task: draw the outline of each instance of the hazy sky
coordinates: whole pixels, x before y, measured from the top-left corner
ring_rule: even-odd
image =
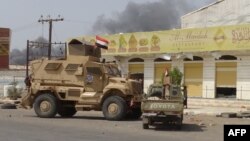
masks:
[[[151,2],[164,1],[166,0],[1,0],[0,9],[0,27],[6,27],[11,28],[12,32],[11,43],[11,49],[17,48],[22,49],[26,47],[26,40],[34,40],[41,36],[48,38],[48,23],[41,24],[37,22],[42,14],[45,18],[48,14],[53,18],[57,18],[58,15],[61,15],[65,20],[61,22],[53,22],[53,33],[52,42],[61,41],[63,42],[72,37],[76,37],[85,35],[89,34],[92,29],[93,25],[99,16],[104,15],[109,18],[111,18],[118,12],[124,11],[129,1],[132,1],[136,3],[144,3]],[[212,0],[185,0],[183,1],[188,1],[194,5],[202,3],[204,5],[205,1],[214,1]],[[178,0],[181,2],[184,0]]]
[[[91,29],[93,24],[98,16],[103,15],[111,16],[113,12],[118,12],[124,10],[127,4],[131,0],[1,0],[0,9],[0,27],[6,27],[11,28],[12,32],[11,45],[11,49],[16,48],[22,49],[26,46],[26,40],[33,40],[40,36],[48,37],[48,24],[46,23],[43,25],[37,22],[41,15],[48,16],[46,15],[51,15],[52,18],[57,18],[58,14],[65,19],[63,22],[54,22],[53,27],[53,34],[52,41],[64,41],[69,38],[88,34]],[[144,3],[148,1],[158,1],[156,0],[132,0],[135,2],[140,3]]]

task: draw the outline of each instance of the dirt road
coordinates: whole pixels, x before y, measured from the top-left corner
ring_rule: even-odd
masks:
[[[250,124],[250,119],[234,119],[210,117],[198,115],[192,116],[187,114],[184,118],[184,124],[181,131],[177,131],[172,128],[164,128],[160,127],[147,130],[142,130],[142,124],[140,120],[134,121],[108,121],[104,119],[101,112],[78,112],[76,116],[72,118],[62,118],[58,117],[51,119],[44,119],[36,117],[36,116],[33,110],[16,109],[17,110],[6,110],[0,109],[0,141],[101,141],[102,140],[109,141],[164,141],[168,140],[173,141],[185,141],[189,140],[196,141],[223,141],[223,124]]]

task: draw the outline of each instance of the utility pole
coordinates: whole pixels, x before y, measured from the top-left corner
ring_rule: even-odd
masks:
[[[37,21],[40,22],[43,24],[44,22],[48,22],[49,24],[49,37],[48,52],[48,58],[50,61],[51,57],[51,52],[52,38],[52,23],[54,22],[61,21],[65,20],[62,18],[61,19],[59,14],[58,18],[54,19],[53,19],[49,16],[48,15],[46,19],[43,18],[43,15],[41,15],[40,19]]]

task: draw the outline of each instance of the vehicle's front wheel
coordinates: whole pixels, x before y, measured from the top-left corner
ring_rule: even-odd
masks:
[[[56,113],[57,115],[58,103],[56,97],[52,95],[48,94],[41,94],[43,95],[39,95],[35,100],[34,105],[34,109],[38,117],[45,118],[51,118],[55,117]]]
[[[103,113],[106,119],[109,120],[122,120],[125,116],[127,112],[127,106],[126,101],[122,98],[118,96],[112,96],[108,98],[104,101],[102,108]]]

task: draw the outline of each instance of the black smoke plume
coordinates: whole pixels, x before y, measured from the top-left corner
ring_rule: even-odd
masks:
[[[180,18],[181,16],[208,4],[216,0],[196,0],[198,1],[190,0],[159,0],[161,1],[141,3],[129,2],[124,11],[118,12],[112,16],[112,18],[107,17],[104,15],[99,16],[95,22],[92,28],[92,34],[105,34],[124,33],[129,32],[150,31],[163,30],[175,28],[180,28]]]
[[[48,40],[42,37],[38,37],[35,41],[36,42],[43,43],[47,43],[44,45],[35,45],[31,47],[30,46],[29,53],[29,60],[33,60],[48,56]],[[21,50],[17,49],[13,49],[10,54],[10,65],[25,65],[26,63],[26,58],[27,52],[26,48]],[[52,57],[61,58],[65,57],[64,56],[65,51],[65,47],[62,45],[54,46],[56,45],[52,46],[52,51],[51,53]]]

